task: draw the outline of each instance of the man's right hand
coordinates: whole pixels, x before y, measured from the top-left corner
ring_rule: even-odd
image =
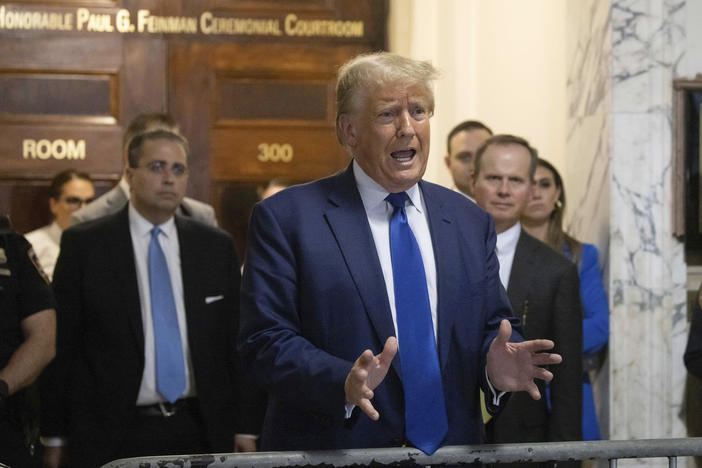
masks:
[[[355,362],[346,379],[344,387],[347,403],[352,404],[357,406],[373,420],[379,420],[379,414],[375,409],[370,401],[374,395],[373,391],[384,379],[389,369],[390,365],[398,350],[398,345],[396,337],[389,337],[386,341],[383,350],[380,354],[374,356],[370,349],[365,350]]]
[[[44,447],[43,460],[43,468],[57,468],[61,467],[66,466],[67,458],[67,447],[63,446],[56,447]]]

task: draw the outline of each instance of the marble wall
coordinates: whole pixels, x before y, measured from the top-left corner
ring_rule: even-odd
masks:
[[[576,212],[569,219],[569,227],[582,239],[596,242],[601,249],[608,268],[611,315],[611,329],[607,375],[609,382],[608,411],[607,430],[611,439],[635,439],[685,437],[686,429],[681,415],[685,375],[682,358],[687,335],[685,308],[686,269],[683,247],[671,234],[672,81],[681,75],[686,51],[686,2],[682,0],[580,0],[569,3],[568,22],[577,32],[568,59],[570,66],[568,86],[570,102],[568,144],[568,180],[572,205]],[[630,461],[631,466],[667,466],[667,460]],[[605,234],[610,234],[608,254]]]
[[[566,22],[568,31],[566,35],[567,59],[567,93],[568,97],[566,170],[565,170],[567,210],[566,224],[569,231],[583,241],[595,244],[600,252],[600,264],[607,283],[609,259],[610,175],[609,169],[610,147],[611,80],[609,63],[611,46],[610,2],[599,0],[567,1]],[[606,439],[609,435],[609,361],[605,358],[602,367],[591,375],[602,436]],[[603,352],[601,357],[606,358],[607,354]]]
[[[678,74],[677,67],[685,53],[685,0],[669,1],[616,0],[611,4],[612,52],[611,63],[612,85],[611,140],[611,212],[616,215],[610,217],[610,295],[612,299],[610,428],[612,438],[653,438],[686,436],[686,430],[680,414],[686,373],[681,361],[687,334],[685,308],[686,269],[683,246],[671,235],[672,81]]]

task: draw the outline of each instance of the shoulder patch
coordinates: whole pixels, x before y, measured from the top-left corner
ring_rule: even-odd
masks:
[[[32,247],[30,247],[27,251],[28,256],[30,260],[39,274],[44,280],[46,284],[50,284],[50,280],[40,265],[39,260],[37,256]]]

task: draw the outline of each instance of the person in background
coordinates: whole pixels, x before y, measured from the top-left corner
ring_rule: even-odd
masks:
[[[183,136],[163,129],[137,135],[129,144],[129,166],[126,173],[131,192],[129,202],[121,211],[92,222],[72,226],[64,232],[53,284],[57,304],[58,344],[56,364],[43,381],[42,421],[47,467],[67,457],[71,468],[93,468],[114,459],[154,455],[255,451],[255,432],[260,425],[258,415],[250,415],[247,397],[252,394],[245,386],[234,344],[237,329],[240,275],[232,238],[224,231],[176,214],[186,190],[189,172],[189,145]]]
[[[538,382],[542,395],[548,387],[551,393],[550,407],[547,399],[533,400],[520,393],[514,395],[502,411],[486,424],[487,439],[492,444],[571,441],[581,440],[582,334],[582,310],[577,269],[574,264],[522,229],[520,220],[530,199],[537,160],[537,151],[523,138],[512,135],[496,135],[487,140],[476,153],[473,191],[476,203],[493,217],[497,234],[496,255],[499,261],[499,274],[515,315],[521,319],[525,338],[544,337],[556,343],[554,351],[563,357],[563,363],[552,369],[553,377],[548,386]],[[558,466],[580,467],[580,461],[559,462]],[[505,467],[527,467],[525,463],[513,463]],[[528,466],[552,467],[552,463],[540,463]]]
[[[25,436],[25,429],[29,407],[25,390],[39,375],[55,354],[56,318],[54,300],[48,279],[39,266],[30,244],[22,236],[11,230],[9,219],[5,216],[0,216],[0,465],[25,468],[34,466]]]
[[[278,177],[271,179],[265,188],[259,188],[258,191],[259,199],[263,200],[271,196],[292,185],[292,183],[286,179]]]
[[[479,147],[489,138],[493,135],[492,130],[482,122],[475,120],[468,120],[460,123],[453,128],[449,133],[447,139],[447,153],[444,159],[446,165],[451,173],[454,185],[451,189],[461,193],[473,201],[472,185],[472,181],[474,170],[474,161],[475,155]]]
[[[106,216],[120,211],[127,203],[130,197],[130,190],[126,175],[129,166],[127,150],[130,142],[136,135],[156,130],[165,130],[180,134],[179,126],[171,115],[162,113],[144,113],[136,116],[129,124],[123,136],[123,175],[118,184],[109,191],[76,212],[70,218],[70,226]],[[181,201],[176,213],[212,226],[217,226],[214,208],[210,205],[185,196]]]
[[[94,186],[88,174],[71,169],[67,169],[55,175],[51,182],[49,189],[49,208],[53,216],[52,223],[30,232],[25,235],[26,239],[31,243],[38,258],[40,265],[50,280],[53,276],[54,267],[59,254],[61,234],[70,224],[70,216],[84,205],[91,202],[94,196]]]
[[[595,408],[592,387],[588,372],[596,368],[596,354],[607,344],[609,335],[609,316],[608,299],[603,285],[601,272],[599,268],[597,248],[593,245],[581,242],[564,232],[562,225],[566,203],[562,178],[553,165],[542,159],[538,159],[535,177],[535,186],[532,193],[532,197],[521,219],[524,229],[530,234],[566,256],[578,266],[581,298],[585,314],[583,321],[583,405],[582,421],[583,440],[597,440],[601,439]]]
[[[702,283],[699,288],[693,308],[687,346],[684,355],[684,363],[689,373],[697,377],[702,379]]]

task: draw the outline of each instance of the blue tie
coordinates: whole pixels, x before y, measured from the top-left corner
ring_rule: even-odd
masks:
[[[408,222],[404,204],[409,198],[405,192],[389,194],[386,200],[395,208],[390,223],[390,243],[398,333],[399,348],[402,370],[402,377],[405,399],[406,438],[426,454],[433,454],[442,442],[448,430],[448,426],[436,342],[434,335],[431,313],[424,268],[420,250]]]
[[[157,226],[152,229],[148,255],[149,277],[151,306],[154,334],[156,379],[157,391],[171,403],[176,401],[183,393],[185,389],[185,373],[182,346],[173,292],[166,259],[157,237],[162,231]]]

